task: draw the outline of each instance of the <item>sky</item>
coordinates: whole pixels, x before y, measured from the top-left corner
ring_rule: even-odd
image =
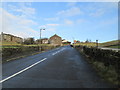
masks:
[[[2,20],[2,22],[0,22],[0,27],[2,28],[2,32],[9,34],[10,34],[24,38],[33,37],[38,40],[40,36],[40,30],[41,28],[45,28],[45,30],[42,30],[42,38],[48,38],[56,34],[69,41],[73,42],[73,40],[86,41],[86,39],[88,39],[94,42],[99,39],[99,42],[104,42],[118,39],[118,3],[116,2],[1,2],[2,6],[0,8],[0,20]]]

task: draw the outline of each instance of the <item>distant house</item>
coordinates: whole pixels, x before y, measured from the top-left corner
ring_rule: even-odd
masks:
[[[64,45],[70,45],[72,43],[64,39],[62,41],[63,46]]]
[[[49,40],[49,43],[53,45],[62,45],[62,38],[59,36],[55,34],[56,35],[51,36]]]
[[[34,44],[35,42],[34,38],[31,37],[29,38],[24,39],[24,44],[30,45],[28,44]]]
[[[80,43],[80,41],[78,40],[74,40],[74,45],[76,43]]]
[[[42,44],[48,44],[49,42],[48,38],[42,38],[44,39],[40,39],[42,40]]]
[[[10,34],[6,34],[2,32],[0,36],[0,41],[8,42],[12,42],[21,43],[23,42],[23,39],[20,37],[15,36]]]
[[[36,44],[40,43],[41,44],[48,44],[49,42],[48,38],[45,38],[41,39],[42,40],[38,39],[36,40]]]

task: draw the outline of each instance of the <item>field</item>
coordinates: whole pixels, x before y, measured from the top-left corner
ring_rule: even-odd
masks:
[[[93,42],[89,43],[77,43],[72,45],[77,46],[79,45],[91,47],[91,46],[94,47],[96,46],[96,43]]]
[[[103,47],[116,48],[120,48],[120,40],[115,40],[111,41],[98,44]]]
[[[15,42],[3,42],[1,43],[0,44],[3,46],[8,46],[8,45],[12,46],[13,44],[13,46],[18,45],[16,46],[22,45]]]
[[[1,43],[0,44],[0,48],[20,48],[22,46],[29,47],[34,46],[38,47],[36,46],[53,46],[50,44],[32,44],[30,45],[20,44],[13,42],[3,42]]]
[[[98,43],[98,46],[102,47],[115,48],[120,48],[120,40],[115,40],[111,41],[102,43]],[[92,43],[77,43],[72,45],[77,46],[79,45],[91,47],[92,45],[92,47],[96,47],[97,46],[95,42],[90,42]]]

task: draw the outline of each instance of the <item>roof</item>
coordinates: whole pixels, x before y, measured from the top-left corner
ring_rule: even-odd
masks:
[[[49,38],[56,37],[54,36],[58,37],[62,38],[56,34],[52,36]]]
[[[11,34],[7,34],[2,32],[1,35],[5,35],[12,36],[17,38],[21,38],[22,40],[22,38]]]
[[[40,40],[48,40],[48,38],[43,38]]]
[[[69,42],[67,40],[63,40],[62,42]]]
[[[63,39],[62,41],[63,43],[67,42],[68,43],[72,43],[70,41]]]

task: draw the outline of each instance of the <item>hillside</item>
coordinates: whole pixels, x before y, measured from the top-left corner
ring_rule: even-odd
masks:
[[[111,41],[98,44],[100,45],[98,46],[107,47],[116,48],[120,48],[119,44],[120,46],[120,40],[115,40]]]

